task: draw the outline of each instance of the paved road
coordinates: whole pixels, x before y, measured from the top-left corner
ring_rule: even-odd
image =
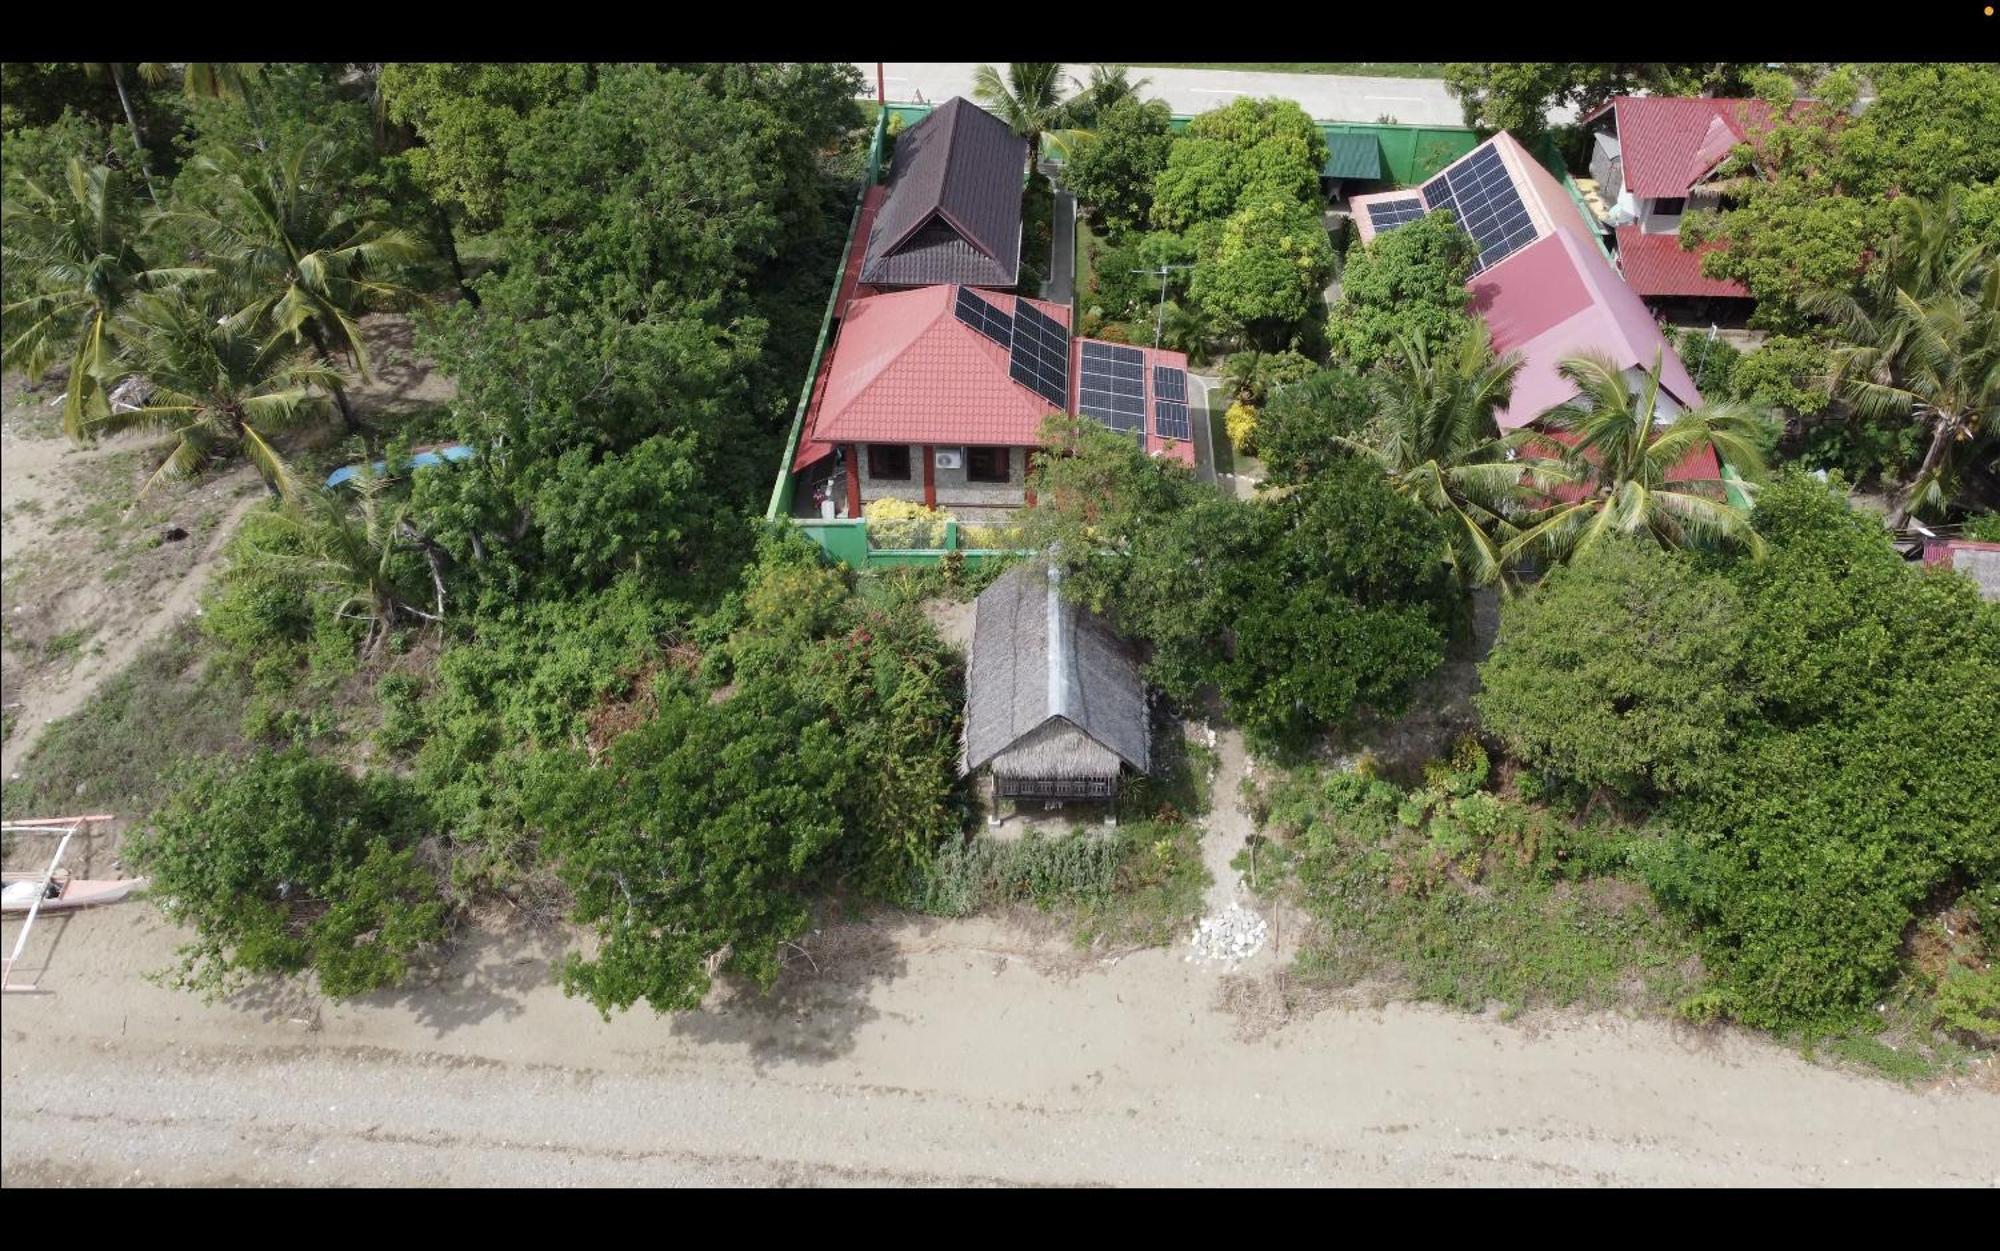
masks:
[[[1459,103],[1447,92],[1442,80],[1208,70],[1147,69],[1133,69],[1133,77],[1151,80],[1144,95],[1165,100],[1176,113],[1199,113],[1229,102],[1240,95],[1281,97],[1298,101],[1313,118],[1326,121],[1374,122],[1386,117],[1405,124],[1461,126],[1463,118]],[[887,95],[890,100],[941,102],[957,94],[971,98],[974,63],[888,63],[883,66]],[[876,88],[876,64],[859,63],[871,98]],[[1087,81],[1088,65],[1066,65],[1068,75]]]

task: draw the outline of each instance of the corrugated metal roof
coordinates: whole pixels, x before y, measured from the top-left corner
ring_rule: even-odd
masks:
[[[898,138],[885,198],[869,238],[860,281],[877,286],[909,286],[942,283],[1011,287],[1018,281],[1022,229],[1021,198],[1028,143],[997,118],[956,96]]]
[[[1383,165],[1379,137],[1373,134],[1325,133],[1329,155],[1322,171],[1323,177],[1364,180],[1380,180],[1383,176]]]
[[[1747,135],[1770,127],[1770,108],[1760,99],[1621,97],[1613,102],[1617,134],[1622,148],[1624,187],[1639,197],[1682,197]]]
[[[943,284],[858,298],[850,304],[833,351],[829,380],[811,435],[820,442],[892,442],[1030,447],[1053,405],[1009,376],[1009,350],[965,325],[952,312],[959,287]],[[1012,315],[1020,297],[981,290],[975,296]],[[1068,307],[1040,301],[1027,301],[1062,326],[1069,325]]]
[[[1143,683],[1135,650],[1100,618],[1063,599],[1042,561],[1023,564],[1005,573],[977,597],[968,666],[964,770],[971,773],[1020,746],[1067,751],[1072,773],[1113,772],[1119,759],[1142,774],[1150,768],[1150,733]],[[1080,741],[1065,732],[1072,726],[1089,742]]]
[[[1626,283],[1641,296],[1658,297],[1676,296],[1749,298],[1749,290],[1737,281],[1707,278],[1700,271],[1701,257],[1722,246],[1713,240],[1694,251],[1682,250],[1678,234],[1647,234],[1636,224],[1616,228],[1616,236],[1619,265]]]
[[[1662,386],[1686,407],[1702,403],[1691,377],[1637,294],[1620,279],[1597,249],[1560,230],[1523,249],[1471,280],[1472,310],[1487,322],[1496,352],[1520,351],[1526,356],[1507,408],[1497,416],[1503,431],[1528,424],[1547,409],[1569,400],[1576,390],[1558,371],[1562,360],[1588,350],[1609,356],[1621,366],[1650,369],[1657,353],[1662,361]]]

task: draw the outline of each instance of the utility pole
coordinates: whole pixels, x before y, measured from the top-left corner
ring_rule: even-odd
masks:
[[[1153,269],[1135,269],[1128,272],[1139,274],[1157,275],[1161,280],[1161,292],[1156,321],[1155,349],[1159,348],[1163,330],[1164,305],[1166,296],[1168,275],[1173,271],[1193,269],[1194,265],[1184,264],[1182,265],[1163,265]]]
[[[877,63],[878,91],[878,104],[886,106],[886,94],[884,70],[884,63]]]

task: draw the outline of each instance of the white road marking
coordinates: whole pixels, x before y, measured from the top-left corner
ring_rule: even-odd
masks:
[[[1362,99],[1376,101],[1389,101],[1425,103],[1429,102],[1426,98],[1422,97],[1390,96],[1364,95]]]

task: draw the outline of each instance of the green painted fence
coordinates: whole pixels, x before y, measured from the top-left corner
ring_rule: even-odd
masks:
[[[954,554],[972,567],[1029,553],[1003,549],[960,548],[958,544],[959,527],[956,521],[946,522],[944,547],[935,549],[875,549],[869,545],[865,518],[834,520],[797,519],[795,523],[799,529],[820,546],[830,559],[861,571],[882,568],[935,565]]]

